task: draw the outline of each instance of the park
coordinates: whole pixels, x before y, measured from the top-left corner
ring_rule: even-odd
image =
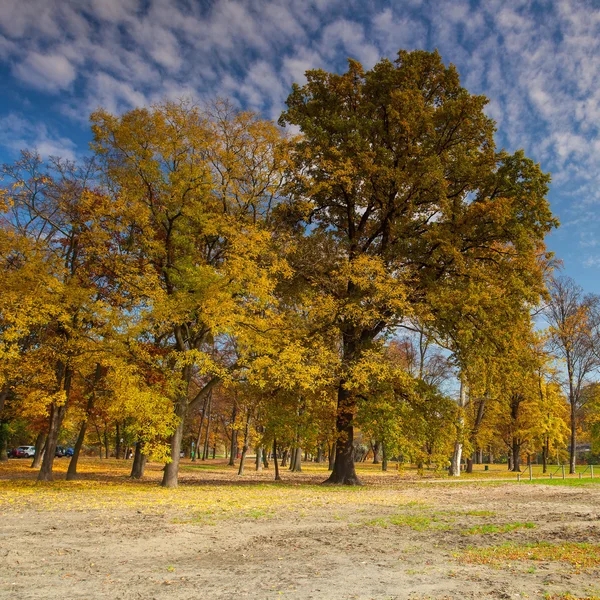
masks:
[[[0,65],[8,90],[0,100],[0,599],[252,599],[399,600],[507,598],[600,599],[600,231],[599,218],[600,12],[594,2],[497,2],[409,0],[405,3],[244,0],[97,0],[53,2],[4,0],[0,9]]]
[[[27,464],[16,461],[0,466],[0,501],[4,558],[1,570],[0,596],[8,598],[129,598],[184,599],[202,597],[221,599],[329,598],[336,600],[383,598],[542,598],[564,600],[599,598],[600,532],[599,524],[600,480],[574,476],[550,480],[535,466],[533,483],[517,481],[504,465],[479,466],[458,482],[430,472],[421,477],[412,469],[383,471],[364,462],[356,469],[366,484],[360,487],[321,486],[328,470],[317,464],[304,464],[302,473],[282,472],[282,482],[273,482],[271,473],[253,471],[242,480],[223,458],[198,464],[185,459],[178,489],[160,488],[161,464],[150,464],[145,482],[131,481],[125,460],[89,458],[83,460],[78,482],[63,482],[66,464],[59,466],[57,481],[40,489]]]

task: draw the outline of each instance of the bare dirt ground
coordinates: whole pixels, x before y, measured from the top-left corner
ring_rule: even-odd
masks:
[[[473,562],[480,549],[509,544],[518,549],[544,541],[552,544],[585,543],[584,554],[597,552],[600,541],[600,486],[593,484],[574,487],[506,482],[420,482],[392,473],[382,476],[374,471],[362,473],[366,486],[348,489],[316,485],[326,473],[314,467],[302,474],[283,473],[285,482],[274,485],[271,472],[251,473],[241,481],[221,463],[211,467],[183,466],[180,488],[171,491],[157,487],[161,466],[152,464],[144,483],[128,482],[125,462],[88,460],[80,481],[37,485],[27,465],[14,461],[0,467],[0,597],[18,600],[40,599],[183,600],[240,599],[316,599],[347,600],[523,598],[591,598],[600,594],[600,570],[597,563],[585,566],[557,560],[506,560],[489,564]]]

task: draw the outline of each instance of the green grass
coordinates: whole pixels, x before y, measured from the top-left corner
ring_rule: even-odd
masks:
[[[501,525],[488,524],[478,525],[462,531],[463,534],[470,535],[481,535],[499,533],[507,533],[519,529],[531,529],[536,527],[535,523],[527,522],[523,523],[519,522],[514,522]]]
[[[471,564],[483,564],[493,566],[501,566],[508,562],[537,561],[544,562],[555,561],[567,563],[577,568],[590,568],[600,566],[600,545],[584,543],[565,542],[556,544],[544,542],[539,542],[528,544],[520,544],[510,543],[485,548],[477,547],[471,547],[462,552],[455,555],[458,559]]]

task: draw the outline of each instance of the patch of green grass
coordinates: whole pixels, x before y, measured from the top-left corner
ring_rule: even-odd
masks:
[[[587,596],[583,597],[575,596],[569,593],[561,594],[553,594],[551,595],[547,593],[543,595],[545,600],[600,600],[600,596]]]
[[[543,542],[528,544],[517,544],[511,543],[483,548],[469,548],[462,552],[455,555],[458,559],[468,563],[498,566],[511,561],[554,561],[565,562],[579,568],[588,568],[600,565],[600,545],[594,544],[566,542],[555,544]]]
[[[581,479],[572,476],[563,480],[562,478],[542,478],[530,480],[528,479],[521,479],[521,484],[535,484],[577,487],[584,486],[588,486],[600,484],[600,478],[596,477],[593,479],[584,477]]]
[[[536,527],[535,523],[528,522],[524,523],[518,522],[514,522],[501,525],[490,524],[478,525],[462,531],[463,534],[470,535],[477,535],[499,533],[505,533],[519,529],[531,529]]]
[[[460,513],[468,516],[487,517],[491,517],[496,515],[496,513],[492,511],[484,510],[471,510]]]

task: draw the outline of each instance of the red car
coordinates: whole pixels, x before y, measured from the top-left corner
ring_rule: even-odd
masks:
[[[9,456],[15,458],[29,458],[35,455],[35,446],[21,446],[17,448],[14,448],[10,451]]]

